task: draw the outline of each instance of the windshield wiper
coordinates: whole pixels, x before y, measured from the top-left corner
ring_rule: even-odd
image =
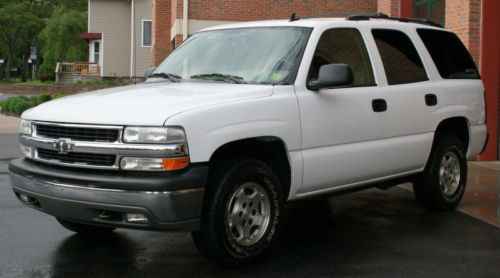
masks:
[[[246,84],[247,82],[241,77],[227,74],[215,73],[211,73],[209,74],[202,74],[194,75],[189,78],[194,79],[206,79],[220,81],[230,81],[234,83],[241,84]]]
[[[162,78],[170,80],[172,82],[180,82],[182,79],[183,78],[179,76],[174,74],[169,73],[165,73],[162,72],[158,73],[154,73],[149,77],[158,78]]]

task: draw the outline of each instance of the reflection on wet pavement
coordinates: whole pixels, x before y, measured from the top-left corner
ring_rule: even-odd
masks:
[[[51,217],[26,207],[19,203],[10,189],[7,173],[7,161],[0,159],[0,277],[212,277],[302,277],[306,276],[337,277],[500,277],[500,229],[458,212],[430,213],[417,206],[412,193],[396,187],[385,191],[374,189],[339,197],[313,199],[289,204],[287,208],[287,222],[272,254],[262,262],[245,267],[233,269],[222,269],[205,260],[197,251],[188,233],[168,233],[119,230],[107,237],[82,237],[65,230]],[[493,217],[487,207],[498,207],[498,183],[499,171],[470,163],[469,189],[461,209]]]
[[[468,180],[466,192],[459,208],[459,210],[467,214],[480,219],[495,226],[500,227],[500,163],[496,162],[469,162]]]

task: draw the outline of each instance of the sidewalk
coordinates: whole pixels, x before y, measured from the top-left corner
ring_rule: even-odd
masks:
[[[20,122],[20,118],[9,116],[7,116],[0,114],[0,133],[18,133],[19,129]]]
[[[474,217],[500,228],[500,162],[475,162],[469,162],[468,167],[469,165],[467,188],[463,199],[458,208],[460,211]]]

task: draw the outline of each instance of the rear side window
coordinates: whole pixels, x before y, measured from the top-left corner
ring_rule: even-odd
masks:
[[[420,82],[428,80],[428,79],[425,69],[416,49],[409,37],[401,31],[382,29],[374,29],[372,32],[374,38],[382,60],[389,85],[393,85]]]
[[[442,78],[447,79],[479,79],[480,77],[476,66],[471,56],[459,38],[454,34],[449,32],[427,29],[418,29],[417,31],[419,35],[431,56]]]

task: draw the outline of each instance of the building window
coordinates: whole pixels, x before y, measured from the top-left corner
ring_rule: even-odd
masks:
[[[151,47],[152,45],[152,21],[150,20],[143,20],[142,23],[142,47]]]
[[[414,16],[417,18],[423,18],[427,19],[444,26],[445,22],[445,0],[414,0]]]

